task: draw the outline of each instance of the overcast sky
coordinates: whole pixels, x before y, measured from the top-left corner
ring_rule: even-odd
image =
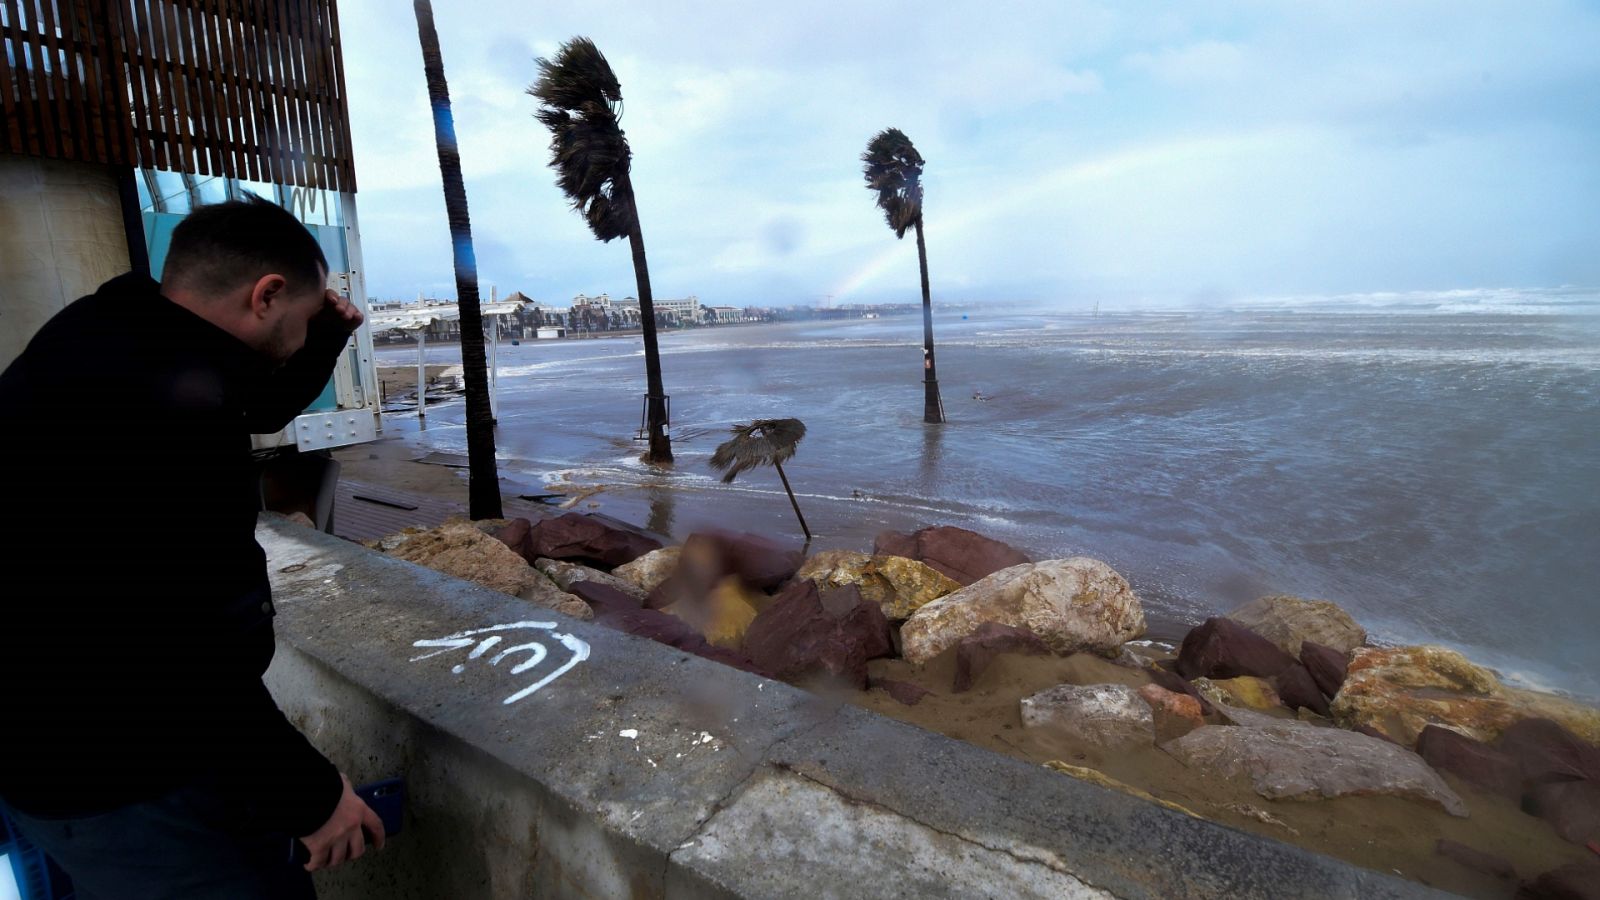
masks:
[[[597,243],[554,186],[544,130],[533,117],[534,61],[574,34],[593,38],[618,72],[655,295],[734,305],[915,301],[918,297],[915,244],[888,231],[861,179],[859,156],[873,132],[890,125],[905,130],[927,160],[925,218],[935,300],[1042,302],[1062,307],[1227,303],[1256,297],[1600,284],[1600,10],[1592,3],[1537,2],[1104,2],[735,3],[589,0],[570,4],[435,0],[435,10],[457,123],[482,284],[564,304],[577,292],[635,293],[626,242]],[[449,243],[415,21],[404,0],[344,0],[340,4],[369,292],[378,297],[454,296]]]

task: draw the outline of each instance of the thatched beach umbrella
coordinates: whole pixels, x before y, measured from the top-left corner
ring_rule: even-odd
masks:
[[[808,542],[812,537],[780,463],[793,457],[799,442],[806,434],[806,427],[798,418],[756,420],[746,424],[736,424],[730,429],[734,437],[717,447],[710,460],[710,467],[725,472],[722,481],[730,484],[741,473],[762,465],[772,465],[778,472]]]

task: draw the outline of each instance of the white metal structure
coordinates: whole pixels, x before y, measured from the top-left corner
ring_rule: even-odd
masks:
[[[425,399],[426,372],[425,353],[426,329],[435,321],[453,321],[461,318],[458,304],[429,305],[417,304],[391,309],[380,310],[373,313],[369,323],[373,328],[381,331],[398,330],[415,332],[417,340],[417,383],[419,387],[418,416],[426,418]],[[521,301],[492,302],[480,305],[480,313],[489,320],[491,332],[488,347],[488,359],[490,371],[490,397],[491,415],[498,416],[497,395],[497,351],[499,339],[499,316],[517,312],[524,305]]]

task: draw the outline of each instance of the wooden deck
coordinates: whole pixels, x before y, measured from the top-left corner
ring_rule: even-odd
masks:
[[[452,517],[467,517],[467,504],[394,489],[375,484],[341,479],[338,485],[333,516],[334,534],[351,541],[367,541],[398,532],[408,527],[432,528]],[[548,505],[507,498],[502,503],[505,516],[527,518],[533,521],[561,514],[563,510]]]

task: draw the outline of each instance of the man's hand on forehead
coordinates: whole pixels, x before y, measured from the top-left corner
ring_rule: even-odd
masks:
[[[346,297],[331,289],[327,289],[324,296],[324,306],[319,317],[342,328],[347,333],[353,333],[363,322],[364,318],[359,308]]]

